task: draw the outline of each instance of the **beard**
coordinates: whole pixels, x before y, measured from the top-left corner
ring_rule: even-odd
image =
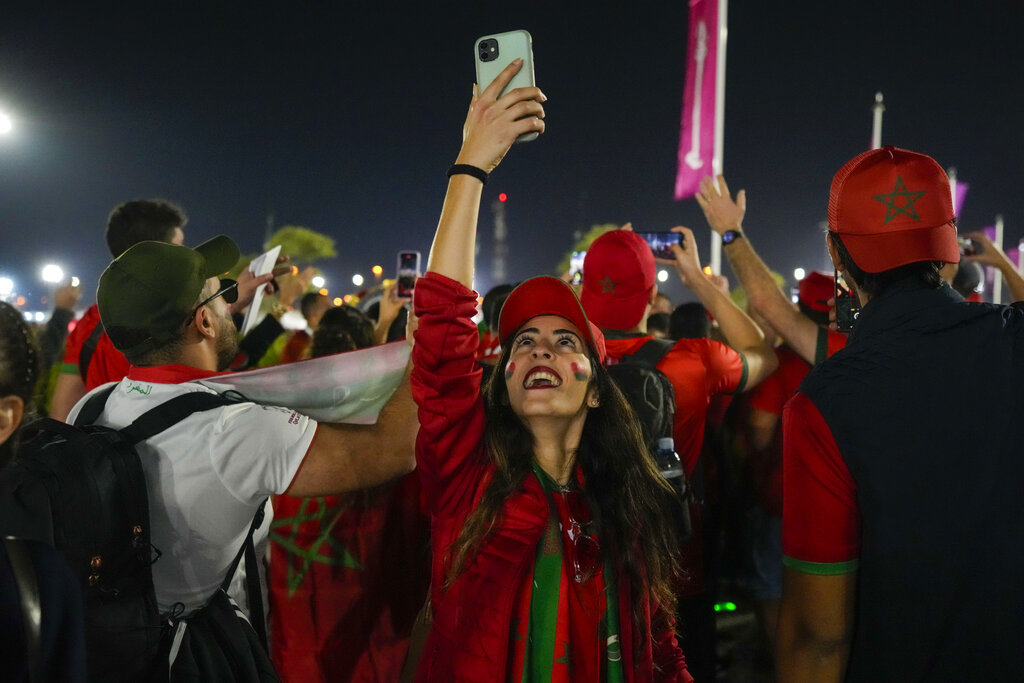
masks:
[[[227,370],[238,354],[239,344],[238,346],[237,329],[233,320],[229,314],[226,314],[219,318],[216,343],[217,361],[217,370],[222,371]]]

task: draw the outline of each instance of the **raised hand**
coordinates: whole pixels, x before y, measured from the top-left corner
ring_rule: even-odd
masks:
[[[473,95],[464,125],[463,145],[455,163],[475,166],[489,173],[495,169],[518,136],[530,132],[544,133],[545,128],[543,103],[547,98],[537,86],[513,89],[499,98],[498,96],[522,67],[522,59],[516,59],[505,68],[483,92],[478,92],[478,86],[474,84]]]
[[[705,216],[711,228],[720,235],[729,230],[741,231],[746,208],[745,190],[740,190],[733,200],[723,175],[718,175],[717,180],[717,185],[712,177],[706,177],[701,181],[700,190],[695,197]]]

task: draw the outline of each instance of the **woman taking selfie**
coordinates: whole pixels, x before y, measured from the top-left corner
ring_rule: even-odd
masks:
[[[464,127],[464,143],[454,166],[425,276],[416,285],[413,389],[419,408],[418,467],[432,517],[431,628],[416,675],[419,681],[690,681],[668,614],[673,614],[678,542],[673,529],[673,491],[660,476],[642,440],[639,423],[601,365],[604,338],[588,321],[573,291],[560,280],[544,277],[527,280],[508,296],[498,324],[503,356],[483,391],[475,358],[479,334],[473,321],[478,296],[472,289],[477,218],[484,183],[519,134],[544,131],[543,95],[537,87],[521,88],[497,97],[521,65],[517,59],[483,92],[475,92]]]

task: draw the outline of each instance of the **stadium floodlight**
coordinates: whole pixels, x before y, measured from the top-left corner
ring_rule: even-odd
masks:
[[[42,268],[41,275],[44,282],[51,283],[59,283],[63,281],[64,277],[64,273],[62,268],[55,264],[47,264]]]
[[[325,278],[318,275],[312,278],[311,283],[315,288],[319,289],[323,288],[326,282]]]
[[[363,285],[364,281],[364,277],[358,273],[352,276],[352,282],[354,286],[359,287]]]
[[[806,272],[804,268],[799,268],[799,267],[794,270],[793,274],[796,281],[799,281],[805,278]]]
[[[657,278],[659,282],[667,282],[669,275],[667,270],[663,270],[659,270],[657,274]]]
[[[4,298],[10,296],[14,290],[14,282],[10,277],[0,276],[0,298]]]
[[[9,115],[6,112],[0,111],[0,135],[8,135],[13,129],[13,121]]]

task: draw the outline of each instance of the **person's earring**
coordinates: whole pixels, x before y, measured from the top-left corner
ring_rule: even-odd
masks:
[[[588,404],[590,408],[596,408],[600,405],[599,400],[597,396],[591,396],[589,400],[588,399]]]

